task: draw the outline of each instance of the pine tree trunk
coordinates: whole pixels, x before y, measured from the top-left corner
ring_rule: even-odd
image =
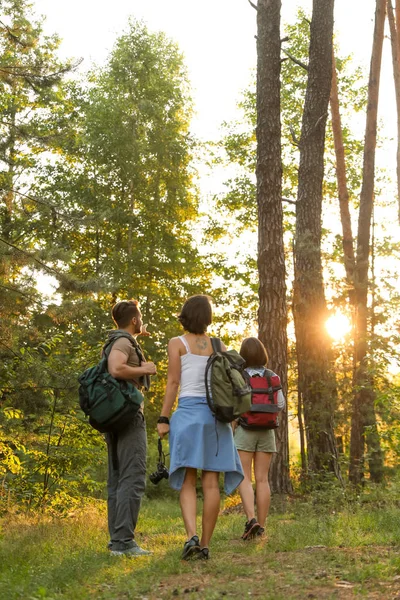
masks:
[[[257,165],[258,243],[259,301],[259,337],[266,347],[270,358],[268,366],[281,377],[284,392],[287,397],[287,314],[285,268],[283,233],[281,145],[280,94],[281,47],[280,34],[280,18],[281,0],[259,0],[257,7]],[[271,468],[270,481],[272,491],[276,493],[290,492],[287,412],[282,414],[281,425],[277,433],[277,451]]]
[[[333,424],[333,417],[336,405],[336,387],[333,373],[330,346],[325,327],[327,312],[322,271],[321,250],[321,235],[322,187],[324,172],[324,156],[325,132],[332,78],[333,0],[314,0],[310,42],[308,79],[302,124],[296,220],[295,256],[294,311],[299,382],[299,390],[302,394],[307,441],[308,470],[320,473],[331,470],[340,478]]]
[[[354,287],[354,275],[355,265],[354,244],[349,204],[349,196],[347,183],[346,166],[342,126],[339,105],[339,101],[338,86],[334,50],[332,56],[332,79],[330,99],[332,130],[334,142],[336,162],[336,171],[341,222],[342,228],[342,242],[347,283],[350,291],[350,302],[355,297],[352,291]]]
[[[358,484],[362,482],[364,473],[364,458],[365,440],[367,442],[370,459],[369,463],[371,480],[379,482],[383,475],[383,460],[377,428],[374,404],[374,394],[368,367],[368,275],[370,248],[371,222],[374,194],[375,156],[377,129],[377,117],[382,50],[384,29],[386,0],[376,0],[375,25],[368,90],[368,101],[364,150],[363,173],[358,226],[356,270],[355,275],[355,291],[356,313],[354,344],[355,358],[354,387],[355,392],[353,400],[351,432],[349,478],[352,483]]]
[[[395,18],[393,9],[392,0],[387,0],[387,10],[390,29],[390,33],[392,53],[393,73],[395,87],[395,91],[397,114],[397,176],[398,202],[398,218],[400,224],[400,37],[398,29],[400,24],[400,2],[396,1],[396,18]]]

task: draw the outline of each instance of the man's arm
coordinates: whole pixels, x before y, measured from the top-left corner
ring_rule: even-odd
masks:
[[[120,350],[113,348],[108,358],[108,372],[117,379],[128,380],[133,380],[145,375],[151,375],[156,373],[156,365],[152,362],[142,362],[140,366],[134,367],[127,365],[128,356]]]

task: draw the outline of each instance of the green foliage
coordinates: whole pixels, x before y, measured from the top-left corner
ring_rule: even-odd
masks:
[[[144,24],[132,21],[118,39],[107,63],[92,70],[87,76],[63,81],[63,77],[74,65],[60,62],[56,54],[59,43],[57,36],[46,37],[25,0],[4,1],[4,21],[0,30],[0,60],[9,66],[0,83],[0,100],[4,117],[0,127],[0,171],[2,194],[0,198],[1,259],[0,276],[0,397],[2,510],[12,502],[57,512],[70,510],[81,496],[101,496],[105,474],[104,441],[85,422],[77,404],[77,376],[98,360],[108,329],[112,327],[110,308],[120,298],[133,297],[140,299],[142,312],[153,336],[143,342],[147,356],[158,363],[159,378],[154,378],[151,392],[147,396],[149,429],[154,428],[164,389],[166,341],[181,329],[175,317],[185,296],[204,290],[209,277],[199,259],[191,230],[199,212],[192,161],[195,145],[189,131],[191,104],[184,63],[178,48],[161,33],[150,33]],[[58,280],[58,296],[50,301],[36,290],[37,276],[45,272]]]

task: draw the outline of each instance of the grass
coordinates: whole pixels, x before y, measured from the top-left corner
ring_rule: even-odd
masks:
[[[15,515],[3,520],[1,527],[0,554],[0,598],[6,600],[21,599],[25,600],[146,599],[150,600],[182,598],[227,599],[255,598],[281,600],[347,598],[388,599],[400,598],[400,511],[396,502],[343,503],[339,510],[326,501],[306,502],[301,499],[275,500],[268,523],[268,538],[245,543],[240,540],[245,517],[234,508],[225,510],[219,519],[211,547],[212,560],[186,563],[179,559],[185,537],[177,501],[169,499],[144,500],[137,533],[138,543],[154,552],[154,556],[131,559],[110,556],[106,550],[107,540],[105,505],[99,505],[63,519],[51,519],[42,515],[31,516]]]

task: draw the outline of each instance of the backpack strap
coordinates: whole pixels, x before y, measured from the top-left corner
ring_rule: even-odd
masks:
[[[268,388],[267,392],[270,400],[272,404],[277,404],[277,400],[275,403],[274,394],[274,393],[280,390],[282,390],[282,386],[275,386],[274,388],[272,381],[272,377],[277,375],[274,372],[266,368],[265,367],[263,376],[266,378],[268,384]]]
[[[269,375],[265,375],[268,384],[268,388],[267,391],[269,399],[272,405],[273,403],[274,405],[274,390],[272,384],[272,380],[270,376]]]
[[[107,341],[103,348],[103,353],[108,357],[111,351],[113,345],[118,339],[125,338],[129,340],[131,344],[134,348],[137,354],[139,359],[141,362],[146,360],[144,356],[143,352],[139,344],[134,337],[127,333],[122,333],[122,332],[115,335],[112,339]]]
[[[211,340],[212,348],[214,353],[221,353],[223,352],[222,348],[222,344],[220,339],[215,337],[211,337],[210,340]]]
[[[106,359],[106,366],[107,364],[107,360],[111,352],[113,344],[119,339],[124,338],[128,339],[135,350],[139,359],[140,363],[147,361],[140,346],[136,339],[132,335],[127,332],[118,332],[112,339],[107,341],[103,348],[103,355]],[[150,387],[150,377],[147,375],[143,375],[143,386],[147,391]]]

